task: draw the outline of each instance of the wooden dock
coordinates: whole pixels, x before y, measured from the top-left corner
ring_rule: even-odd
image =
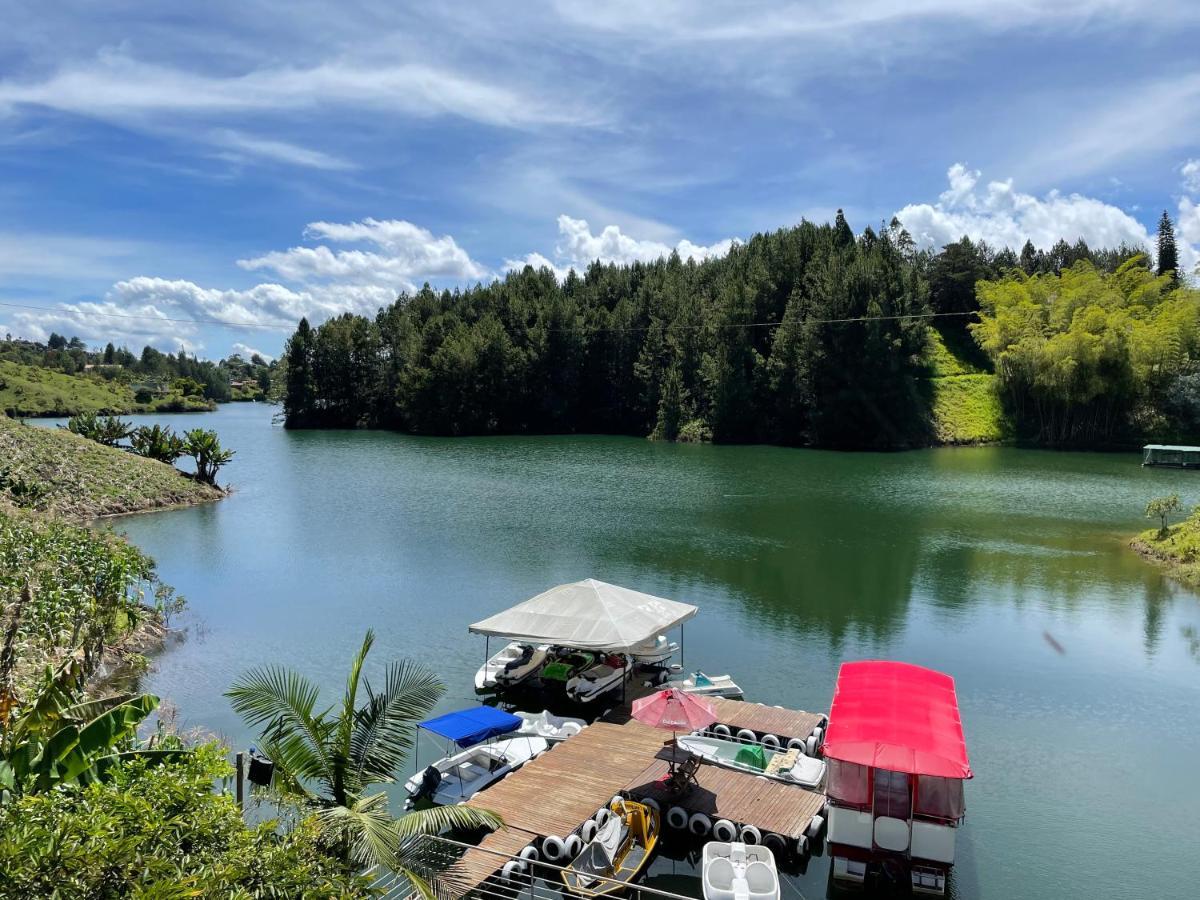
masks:
[[[735,732],[743,727],[760,734],[773,734],[785,742],[793,737],[804,741],[825,719],[825,715],[796,710],[792,710],[756,703],[718,698],[705,698],[711,703],[720,723],[727,725]]]

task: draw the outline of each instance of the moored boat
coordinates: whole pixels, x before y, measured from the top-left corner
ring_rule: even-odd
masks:
[[[758,744],[748,744],[702,736],[691,735],[678,737],[676,743],[678,747],[706,761],[720,766],[770,778],[779,781],[810,788],[819,787],[825,775],[826,764],[821,760],[806,756],[797,749],[775,751]]]
[[[562,741],[579,733],[587,724],[584,719],[558,716],[545,710],[539,713],[531,713],[519,711],[515,713],[524,723],[515,734],[519,736],[534,736],[543,738],[552,743]]]
[[[630,648],[629,655],[635,664],[651,667],[662,666],[679,650],[678,642],[671,641],[664,635],[658,635],[654,639]]]
[[[596,664],[597,658],[595,653],[565,648],[555,648],[550,658],[538,673],[543,686],[564,690],[567,684],[581,672],[590,668]]]
[[[631,668],[626,657],[620,654],[613,654],[602,658],[594,665],[579,672],[567,682],[565,688],[567,697],[577,702],[588,703],[621,686],[631,673]]]
[[[708,696],[732,699],[742,699],[744,694],[741,688],[735,683],[730,675],[708,675],[701,671],[697,671],[685,679],[673,679],[668,685],[699,696]]]
[[[632,882],[647,865],[656,847],[661,828],[660,812],[647,805],[628,800],[615,799],[610,807],[613,814],[562,873],[562,878],[568,889],[579,895],[590,897],[612,894]]]
[[[537,646],[520,642],[511,642],[490,658],[477,671],[475,677],[475,689],[477,693],[488,693],[498,689],[514,687],[534,675],[547,660],[550,648],[545,645]]]
[[[704,900],[780,900],[780,881],[773,853],[767,846],[713,841],[704,845],[703,851],[702,878]]]

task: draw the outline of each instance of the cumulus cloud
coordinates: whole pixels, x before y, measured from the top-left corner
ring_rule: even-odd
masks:
[[[570,269],[582,270],[595,260],[604,263],[627,264],[635,262],[651,262],[677,252],[682,259],[699,261],[727,254],[738,239],[729,238],[704,247],[684,238],[672,246],[660,241],[639,239],[626,234],[616,225],[605,226],[598,234],[593,233],[586,220],[560,215],[557,220],[560,237],[555,247],[556,261],[552,262],[541,253],[533,252],[522,258],[505,260],[505,268],[510,270],[529,265],[550,267],[561,281]]]
[[[1200,194],[1200,159],[1188,159],[1181,167],[1181,173],[1183,181],[1183,186],[1185,190],[1193,194]]]
[[[275,359],[275,356],[242,342],[234,342],[231,346],[230,353],[240,356],[244,360],[249,361],[253,356],[257,355],[269,363]]]

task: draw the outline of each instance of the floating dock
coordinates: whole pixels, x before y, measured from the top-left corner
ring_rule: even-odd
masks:
[[[682,796],[667,801],[657,780],[666,773],[673,749],[668,746],[669,733],[628,719],[628,707],[610,712],[609,721],[597,722],[536,758],[468,801],[468,805],[497,812],[507,824],[464,854],[451,870],[453,881],[465,895],[494,876],[506,860],[530,844],[551,835],[564,839],[619,793],[636,799],[655,798],[666,812],[670,806],[750,826],[797,841],[826,802],[823,793],[708,764],[701,764],[695,785]],[[709,697],[721,722],[733,728],[804,739],[825,719],[822,715]]]

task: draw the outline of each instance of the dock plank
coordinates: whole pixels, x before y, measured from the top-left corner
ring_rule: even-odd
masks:
[[[791,738],[806,739],[821,723],[824,718],[822,714],[778,708],[757,703],[719,698],[706,698],[711,702],[718,721],[734,730],[746,728],[761,734],[773,734],[786,741]]]

